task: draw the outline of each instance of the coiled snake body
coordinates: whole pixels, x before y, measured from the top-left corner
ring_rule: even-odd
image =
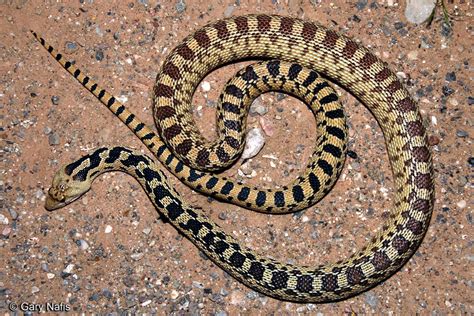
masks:
[[[302,267],[281,263],[262,257],[243,247],[203,215],[201,211],[185,204],[176,192],[167,185],[163,175],[149,158],[125,148],[100,149],[61,169],[55,177],[48,199],[50,209],[69,203],[87,190],[94,177],[101,172],[110,169],[124,170],[138,178],[154,203],[170,222],[226,271],[250,287],[277,298],[305,302],[321,302],[342,299],[368,289],[390,276],[406,262],[418,247],[428,227],[433,206],[434,190],[432,163],[425,130],[416,104],[391,70],[373,54],[350,39],[315,23],[287,17],[260,15],[250,15],[221,20],[200,29],[180,43],[165,61],[154,88],[154,116],[161,138],[173,151],[172,155],[159,138],[113,97],[68,62],[41,38],[37,37],[53,56],[88,89],[93,93],[145,143],[171,171],[198,189],[246,207],[257,207],[260,211],[283,212],[312,205],[327,192],[342,165],[335,148],[344,153],[345,145],[336,145],[337,136],[327,126],[320,126],[324,134],[316,143],[322,154],[308,165],[306,177],[298,178],[292,185],[281,190],[263,190],[253,189],[196,169],[216,170],[229,165],[235,160],[243,145],[241,132],[245,129],[241,111],[223,101],[222,107],[230,116],[219,123],[220,139],[208,145],[198,133],[190,114],[191,98],[197,84],[208,72],[222,64],[246,58],[259,57],[282,60],[281,65],[292,68],[296,76],[306,68],[319,72],[338,82],[366,105],[379,122],[386,141],[395,187],[394,209],[381,230],[369,245],[342,262],[316,267]],[[243,99],[248,92],[237,87],[228,90],[231,98]],[[335,147],[324,147],[323,140]],[[271,76],[274,68],[266,66]]]

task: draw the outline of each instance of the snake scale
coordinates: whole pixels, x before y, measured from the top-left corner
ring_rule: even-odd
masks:
[[[289,17],[262,15],[249,15],[220,20],[205,26],[183,40],[165,60],[153,90],[154,117],[160,136],[173,152],[159,159],[166,161],[165,165],[182,173],[184,162],[189,165],[187,172],[191,175],[208,167],[212,172],[233,163],[243,145],[243,137],[233,132],[244,129],[244,124],[236,122],[234,130],[221,132],[216,142],[208,143],[199,135],[190,113],[192,95],[198,83],[211,70],[233,61],[252,58],[277,59],[302,69],[318,72],[340,84],[361,101],[373,113],[383,132],[394,179],[395,193],[393,209],[389,218],[371,243],[347,259],[339,262],[316,267],[285,264],[261,256],[242,246],[206,217],[200,209],[188,206],[167,183],[163,174],[150,158],[124,147],[102,148],[60,169],[54,179],[47,201],[47,208],[52,209],[71,202],[87,191],[96,176],[108,170],[123,170],[138,179],[159,211],[178,229],[227,272],[251,288],[280,299],[303,302],[324,302],[344,299],[368,289],[386,279],[398,270],[418,248],[429,225],[434,201],[434,182],[431,156],[422,119],[415,102],[391,70],[371,52],[345,36],[312,22]],[[307,194],[317,192],[325,181],[311,181],[298,183],[298,178],[293,186],[298,192],[285,195],[256,190],[254,195],[247,194],[251,189],[242,184],[225,192],[231,201],[247,207],[260,203],[260,210],[271,212],[283,212],[297,208],[296,196],[306,207],[316,201]],[[159,138],[113,97],[68,62],[41,38],[37,37],[53,56],[87,88],[115,113],[150,148],[155,148],[159,158],[164,150]],[[328,171],[317,162],[333,167],[332,177],[336,175],[338,160],[326,161],[322,155],[309,167],[308,177],[320,179]],[[207,182],[198,182],[197,189],[215,194],[215,187],[223,188],[228,181],[204,172]],[[230,97],[248,93],[235,89],[230,92]],[[324,136],[328,136],[328,129],[323,127]]]

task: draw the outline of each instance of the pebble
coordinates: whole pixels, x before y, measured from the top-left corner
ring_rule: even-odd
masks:
[[[46,274],[48,279],[53,279],[55,276],[56,275],[52,273],[48,273]]]
[[[98,49],[95,54],[95,57],[97,61],[102,61],[104,57],[104,52],[100,49]]]
[[[454,93],[454,90],[448,86],[443,86],[442,89],[443,95],[447,97],[448,96]]]
[[[68,264],[64,270],[62,272],[67,274],[71,274],[73,270],[75,265],[73,264]]]
[[[207,81],[203,81],[201,84],[201,88],[203,92],[209,92],[211,90],[211,86],[209,82]]]
[[[35,294],[36,293],[40,291],[40,290],[37,286],[33,286],[31,290],[31,293]]]
[[[216,316],[225,316],[229,315],[224,311],[220,310],[218,311],[213,315]]]
[[[143,253],[133,253],[131,256],[132,259],[136,261],[140,260],[144,255]]]
[[[76,243],[78,245],[79,249],[83,250],[87,250],[89,247],[88,243],[84,240],[80,239],[81,240],[77,240]]]
[[[457,136],[461,138],[464,138],[469,136],[469,135],[466,131],[462,130],[457,130],[456,133]]]
[[[45,135],[47,135],[51,133],[52,131],[52,129],[50,127],[46,126],[47,127],[44,127],[43,131]]]
[[[60,142],[59,135],[56,133],[55,132],[51,133],[48,137],[48,141],[50,146],[54,146],[59,144]]]
[[[8,237],[9,236],[11,232],[11,228],[9,227],[5,227],[2,232],[2,234],[4,237]]]
[[[235,9],[235,6],[233,5],[229,5],[224,12],[224,17],[228,18],[229,17],[232,15]]]
[[[474,157],[469,157],[468,160],[468,164],[472,167],[474,167]]]
[[[356,7],[359,10],[363,10],[366,6],[368,4],[368,0],[359,0],[358,2],[357,0]]]
[[[103,231],[107,234],[112,232],[112,228],[113,230],[112,226],[108,225],[104,228],[106,229]]]
[[[441,35],[445,37],[450,37],[452,34],[452,29],[450,25],[444,22],[442,24],[441,31]]]
[[[270,137],[273,136],[274,132],[274,128],[272,123],[268,120],[263,117],[260,117],[259,120],[260,125],[265,134]]]
[[[106,288],[102,290],[102,295],[108,299],[111,299],[113,296],[113,294]]]
[[[257,155],[258,153],[263,147],[265,143],[265,139],[262,130],[259,128],[253,128],[247,133],[246,138],[246,142],[244,150],[242,154],[242,159],[248,159],[253,157]]]
[[[460,201],[456,204],[459,208],[464,209],[466,207],[467,203],[465,200],[462,200]]]
[[[230,295],[230,304],[233,305],[244,305],[245,301],[245,297],[242,291],[236,290],[237,291],[233,291]]]
[[[412,50],[414,51],[410,51],[407,55],[408,59],[412,60],[416,60],[418,57],[418,51]]]
[[[59,100],[60,100],[59,96],[55,96],[55,95],[51,97],[51,102],[52,100],[53,105],[57,105],[59,104]]]
[[[182,13],[186,10],[186,2],[185,4],[184,0],[178,0],[175,6],[176,11],[181,14]]]
[[[171,293],[170,298],[171,296],[171,299],[175,300],[179,295],[179,294],[176,290],[172,290]]]
[[[0,214],[0,224],[8,225],[9,221],[7,217],[2,214]]]
[[[473,105],[474,103],[474,97],[470,96],[468,98],[468,105]]]
[[[9,213],[12,219],[15,220],[18,218],[18,213],[12,208],[8,208]]]
[[[445,80],[449,82],[457,81],[456,80],[456,74],[453,70],[453,72],[448,72],[445,77]]]
[[[75,52],[77,49],[77,44],[74,42],[66,42],[65,48],[66,46],[66,51],[69,53]]]
[[[142,230],[144,231],[142,231],[145,235],[149,235],[151,231],[151,228],[149,227],[146,228]]]
[[[408,1],[405,10],[405,16],[410,23],[420,24],[427,20],[433,11],[436,5],[436,0],[411,0],[413,1]]]
[[[263,105],[261,103],[257,98],[251,105],[249,111],[249,112],[251,116],[262,115],[266,114],[268,111],[268,109]]]
[[[373,308],[375,308],[378,304],[378,300],[376,296],[371,292],[366,292],[365,295],[365,302]]]
[[[49,272],[49,267],[47,263],[42,263],[41,265],[41,269],[45,272]]]

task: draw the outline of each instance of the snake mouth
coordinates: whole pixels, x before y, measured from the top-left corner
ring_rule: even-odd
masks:
[[[64,207],[66,205],[71,203],[79,198],[80,196],[73,197],[68,199],[63,200],[65,201],[60,201],[54,198],[50,195],[47,195],[45,203],[45,209],[48,211],[53,211],[60,208]]]

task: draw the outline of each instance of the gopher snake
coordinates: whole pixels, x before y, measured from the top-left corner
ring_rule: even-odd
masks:
[[[232,275],[250,287],[277,298],[305,302],[321,302],[346,298],[369,288],[387,278],[402,266],[417,249],[429,224],[433,205],[434,188],[431,158],[426,135],[416,104],[390,69],[374,55],[350,39],[314,23],[293,18],[263,15],[250,15],[221,20],[204,27],[185,39],[165,61],[154,88],[154,116],[160,134],[178,157],[196,169],[202,169],[208,166],[213,170],[232,163],[243,144],[231,131],[212,144],[206,144],[196,130],[189,113],[191,97],[197,84],[205,74],[222,64],[241,59],[254,57],[275,58],[288,61],[319,72],[338,82],[364,103],[374,115],[381,126],[386,142],[395,185],[394,209],[388,221],[369,245],[345,261],[319,267],[299,267],[264,258],[241,246],[206,218],[200,210],[187,206],[166,183],[163,175],[149,158],[124,148],[100,149],[60,170],[54,179],[48,200],[51,206],[72,201],[68,186],[78,180],[83,187],[89,185],[91,180],[83,181],[88,174],[94,176],[108,168],[116,168],[126,171],[139,179],[156,205],[170,220],[173,225],[182,232],[219,265]],[[64,66],[87,88],[95,94],[137,134],[145,128],[132,117],[123,115],[126,110],[122,105],[114,106],[119,102],[103,90],[94,93],[98,86],[67,62]],[[243,194],[244,205],[263,201],[263,208],[272,211],[277,208],[274,200]],[[288,210],[289,205],[297,204],[293,194],[280,201],[279,210]],[[150,139],[156,138],[155,134],[146,133],[141,138],[150,148]],[[230,189],[228,193],[236,201],[243,191]],[[63,56],[57,54],[40,39],[60,63]],[[304,203],[308,205],[315,201],[303,193]],[[314,170],[308,174],[320,177],[324,172]],[[88,189],[76,192],[71,196],[75,199]],[[218,179],[212,181],[210,191],[218,184]]]

